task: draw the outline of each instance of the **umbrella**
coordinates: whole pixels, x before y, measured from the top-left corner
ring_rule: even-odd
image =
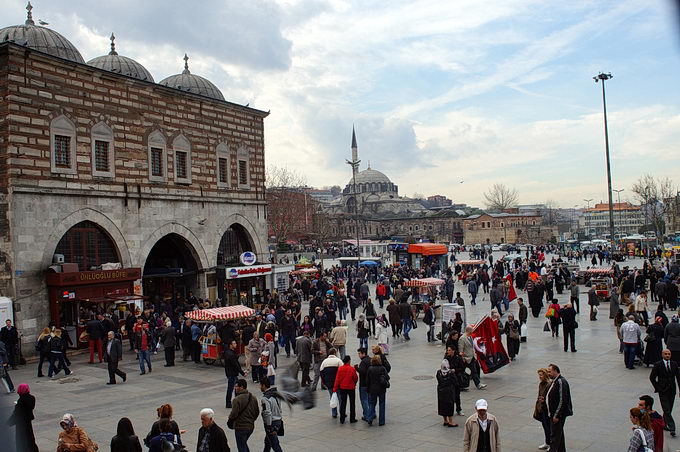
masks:
[[[374,261],[367,260],[360,262],[361,267],[362,266],[377,266],[378,264],[378,263]]]

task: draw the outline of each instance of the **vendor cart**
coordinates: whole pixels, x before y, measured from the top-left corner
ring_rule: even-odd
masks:
[[[404,287],[409,287],[418,290],[420,301],[413,301],[411,304],[415,311],[415,316],[417,319],[423,308],[423,303],[429,301],[435,301],[438,290],[437,288],[445,284],[444,279],[434,278],[424,278],[420,279],[415,279],[404,282]]]
[[[610,276],[613,271],[609,268],[591,268],[583,271],[584,278],[590,282],[590,286],[595,289],[595,293],[600,302],[607,302],[610,300],[611,288],[611,280]]]
[[[213,324],[250,317],[255,315],[255,310],[251,308],[241,305],[230,306],[190,311],[185,313],[185,317],[197,323],[208,323]],[[210,365],[216,362],[222,363],[223,349],[220,339],[216,331],[214,333],[202,336],[199,340],[202,346],[202,356],[205,363]],[[241,354],[242,350],[238,352]]]

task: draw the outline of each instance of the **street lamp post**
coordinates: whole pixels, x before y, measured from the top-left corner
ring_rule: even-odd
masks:
[[[590,202],[594,200],[591,198],[589,199],[584,199],[583,201],[587,203],[587,207],[585,213],[584,211],[585,216],[586,230],[586,236],[589,237],[590,235],[590,221],[588,212],[590,207]]]
[[[613,191],[617,193],[617,201],[619,212],[619,233],[621,233],[621,228],[623,227],[622,218],[622,212],[621,214],[622,208],[620,198],[620,193],[626,190],[624,189],[613,189]]]
[[[610,242],[613,248],[614,242],[614,226],[613,207],[612,194],[611,171],[609,146],[606,104],[605,85],[605,81],[611,79],[612,77],[611,73],[599,73],[597,76],[593,77],[596,83],[602,80],[602,91],[603,107],[604,125],[605,139],[606,161],[607,177],[608,187],[609,215]]]
[[[359,167],[360,160],[354,158],[352,161],[346,160],[346,163],[352,167],[353,173],[353,181],[352,183],[353,187],[352,189],[355,202],[354,205],[354,213],[356,233],[356,246],[357,260],[356,264],[358,273],[360,266],[360,238],[359,221],[358,204],[358,200],[356,182],[356,174]]]

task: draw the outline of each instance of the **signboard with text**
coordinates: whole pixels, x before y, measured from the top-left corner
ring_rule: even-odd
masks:
[[[268,275],[272,273],[272,265],[250,265],[252,266],[240,267],[230,267],[225,269],[226,277],[228,279],[235,279],[248,277]]]

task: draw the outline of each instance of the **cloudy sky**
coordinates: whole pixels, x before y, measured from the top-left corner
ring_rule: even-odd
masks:
[[[142,62],[157,81],[182,70],[184,52],[189,53],[191,71],[212,80],[229,100],[272,112],[265,122],[267,163],[292,168],[306,175],[309,185],[345,185],[349,177],[348,158],[352,125],[356,127],[361,163],[382,171],[400,186],[400,194],[443,194],[457,201],[481,206],[485,189],[497,181],[517,189],[521,203],[539,203],[551,198],[564,208],[583,204],[583,198],[606,199],[606,187],[601,89],[591,78],[602,70],[614,75],[607,88],[614,188],[625,188],[622,199],[628,199],[631,185],[644,171],[676,178],[680,167],[680,35],[676,3],[672,0],[473,0],[200,0],[131,1],[33,0],[34,18],[46,21],[75,44],[87,60],[109,52],[108,36],[115,31],[118,52]],[[25,21],[25,1],[4,0],[2,27]]]

